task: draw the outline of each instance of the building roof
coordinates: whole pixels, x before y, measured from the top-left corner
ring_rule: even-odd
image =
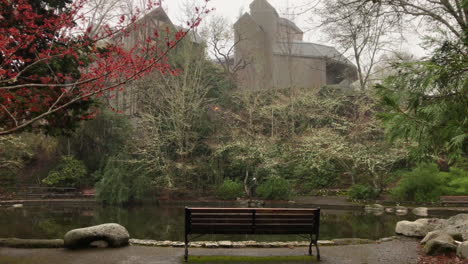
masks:
[[[303,33],[303,31],[293,22],[292,21],[282,17],[279,18],[279,23],[282,25],[289,27],[296,31],[300,33]]]
[[[255,10],[268,10],[268,9],[274,12],[276,16],[280,17],[279,16],[279,15],[275,8],[266,0],[254,0],[249,6],[251,11]]]
[[[304,42],[278,42],[273,49],[273,53],[281,55],[288,55],[295,56],[306,57],[327,58],[336,61],[352,65],[352,63],[337,50],[333,47],[314,43]]]
[[[159,21],[166,23],[170,25],[173,25],[172,21],[170,19],[165,11],[162,7],[158,7],[142,17],[140,20],[149,19],[151,19]]]

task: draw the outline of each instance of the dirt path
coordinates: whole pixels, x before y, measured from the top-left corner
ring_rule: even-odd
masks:
[[[132,246],[120,249],[91,249],[75,251],[63,249],[24,249],[0,248],[0,263],[5,264],[91,264],[95,263],[104,264],[163,264],[182,263],[183,248],[159,248],[135,246]],[[417,263],[417,251],[418,241],[408,239],[406,240],[399,240],[377,244],[343,246],[321,247],[322,264],[413,264]],[[307,248],[299,248],[287,249],[289,248],[261,249],[246,248],[240,249],[198,249],[190,249],[190,254],[195,255],[215,255],[252,256],[283,256],[302,255],[306,254]]]

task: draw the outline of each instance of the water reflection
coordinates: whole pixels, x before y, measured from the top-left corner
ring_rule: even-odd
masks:
[[[183,240],[184,207],[163,207],[152,205],[125,208],[115,207],[85,206],[73,207],[41,206],[18,208],[0,209],[0,237],[37,238],[60,238],[71,229],[112,222],[118,223],[126,227],[133,238],[163,240]],[[347,238],[355,237],[372,239],[376,239],[394,235],[394,228],[397,222],[403,220],[415,220],[416,216],[398,216],[386,214],[378,216],[366,214],[360,211],[330,210],[322,210],[320,229],[320,239]],[[280,241],[301,240],[298,236],[248,236],[244,235],[230,236],[216,235],[218,236],[204,236],[201,240],[234,240]]]

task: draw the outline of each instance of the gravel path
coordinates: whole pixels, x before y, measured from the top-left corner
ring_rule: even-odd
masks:
[[[24,249],[0,248],[0,263],[11,264],[118,264],[163,264],[182,263],[183,248],[160,248],[136,246],[131,246],[121,249],[90,249],[74,251],[63,249]],[[417,263],[417,247],[418,243],[416,240],[406,239],[376,244],[321,247],[322,264],[413,264]],[[190,254],[195,255],[207,255],[260,256],[283,256],[302,255],[306,254],[307,248],[277,248],[273,249],[267,248],[218,249],[195,248],[197,249],[190,249]]]

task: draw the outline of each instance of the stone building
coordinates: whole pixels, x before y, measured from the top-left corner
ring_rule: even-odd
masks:
[[[185,28],[175,25],[162,7],[158,7],[147,14],[138,20],[136,29],[130,30],[129,34],[123,34],[117,35],[113,41],[123,41],[123,48],[131,49],[138,43],[145,42],[148,38],[161,43],[161,50],[166,49],[166,39],[174,40],[176,31],[188,31]],[[118,111],[131,115],[138,114],[141,110],[141,99],[145,96],[137,84],[131,83],[120,91],[112,91],[108,92],[108,102],[111,107]],[[205,46],[204,42],[200,35],[195,31],[191,30],[185,39],[175,49],[170,52],[169,63],[174,64],[175,62],[170,60],[178,54],[181,47],[190,48],[195,54],[204,54]],[[155,75],[144,77],[148,79],[155,78]],[[155,36],[156,30],[160,36]]]
[[[266,0],[254,0],[250,5],[250,13],[245,13],[234,25],[237,44],[235,48],[235,62],[243,61],[247,66],[238,72],[237,78],[239,87],[243,89],[267,89],[296,87],[300,88],[317,89],[325,85],[340,85],[344,87],[350,87],[350,83],[357,79],[356,67],[333,47],[303,41],[304,32],[293,22],[280,16],[273,6]]]

